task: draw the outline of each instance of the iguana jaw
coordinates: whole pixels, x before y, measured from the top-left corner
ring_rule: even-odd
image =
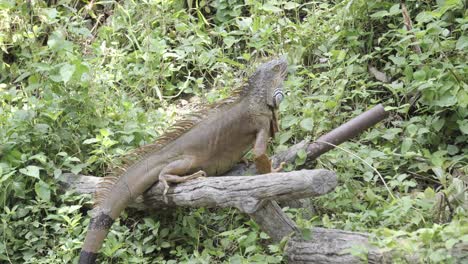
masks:
[[[278,114],[278,110],[274,108],[271,108],[272,114],[272,120],[270,124],[270,134],[272,138],[275,134],[275,133],[279,132],[279,127]]]

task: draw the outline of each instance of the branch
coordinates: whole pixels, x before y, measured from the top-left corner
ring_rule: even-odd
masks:
[[[380,104],[361,114],[324,135],[316,141],[327,142],[338,145],[355,137],[384,119],[388,116],[388,112],[385,111],[383,106]],[[304,140],[299,143],[292,146],[285,151],[277,154],[272,157],[274,166],[278,166],[282,162],[291,163],[295,160],[297,152],[302,149],[305,149],[307,156],[307,160],[310,161],[315,160],[316,158],[334,148],[327,144],[316,142],[311,142]],[[243,164],[239,164],[225,175],[244,175],[250,173],[255,175],[255,167],[253,163],[249,166]]]
[[[159,182],[144,193],[143,197],[139,197],[129,206],[140,209],[172,207],[176,206],[197,207],[234,207],[245,213],[253,213],[267,201],[273,200],[284,201],[323,195],[333,190],[337,185],[337,177],[333,172],[321,169],[315,170],[303,170],[284,173],[274,173],[252,176],[237,176],[211,177],[194,180],[172,186],[167,193],[167,203],[165,203],[162,193],[164,188]],[[61,184],[63,189],[72,189],[79,193],[93,193],[100,182],[103,178],[90,176],[78,175],[69,173],[62,175]]]
[[[412,26],[412,22],[408,11],[406,7],[405,1],[402,0],[401,2],[402,14],[404,22],[406,29],[412,36],[411,40],[413,43],[412,47],[415,53],[420,54],[422,53],[421,49],[414,34],[414,33],[411,32],[413,28]]]

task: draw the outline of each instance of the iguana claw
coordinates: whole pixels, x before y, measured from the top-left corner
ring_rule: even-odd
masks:
[[[277,172],[281,172],[286,164],[285,162],[281,162],[279,166],[276,168],[272,168],[271,171],[276,173]]]

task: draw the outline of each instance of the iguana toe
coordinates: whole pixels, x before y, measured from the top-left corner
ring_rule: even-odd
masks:
[[[271,171],[274,172],[281,172],[286,164],[285,162],[281,162],[279,166],[276,168],[272,168]]]

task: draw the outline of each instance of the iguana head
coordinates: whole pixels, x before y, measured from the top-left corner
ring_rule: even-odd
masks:
[[[258,101],[259,99],[265,102],[269,107],[273,109],[277,109],[280,103],[284,97],[283,90],[283,82],[287,74],[287,61],[285,57],[280,58],[272,60],[267,62],[260,65],[255,72],[249,79],[249,83],[251,91]]]

